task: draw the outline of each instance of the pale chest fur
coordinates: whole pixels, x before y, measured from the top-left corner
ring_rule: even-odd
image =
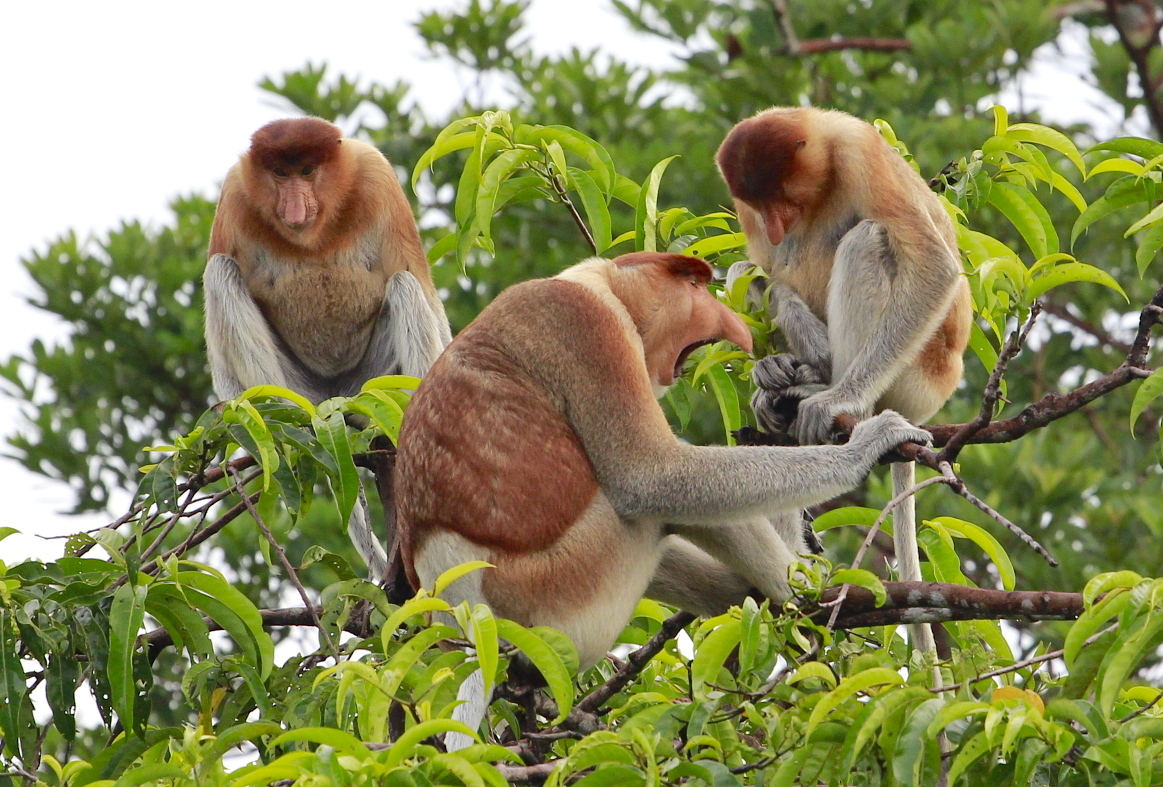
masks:
[[[811,233],[797,232],[789,233],[777,247],[771,247],[771,260],[764,267],[772,277],[789,285],[797,292],[816,316],[823,321],[827,322],[827,293],[837,247],[844,235],[859,222],[859,217],[854,214],[848,214],[825,224]]]
[[[355,366],[364,354],[382,307],[387,282],[381,259],[381,241],[377,233],[368,233],[357,242],[324,259],[276,257],[256,246],[241,250],[239,263],[250,292],[274,331],[304,364],[316,373],[326,377],[335,376]]]

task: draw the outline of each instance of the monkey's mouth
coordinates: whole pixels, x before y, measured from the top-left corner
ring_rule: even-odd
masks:
[[[687,346],[680,351],[675,363],[673,377],[677,378],[681,376],[683,366],[691,354],[700,347],[714,343],[715,339],[711,338],[701,340],[697,341]]]

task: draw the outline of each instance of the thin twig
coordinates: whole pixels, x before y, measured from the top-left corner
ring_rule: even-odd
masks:
[[[1020,670],[1061,657],[1065,653],[1063,648],[1023,660],[1009,666],[981,674],[969,680],[940,687],[929,688],[931,692],[936,693],[958,690],[967,683],[971,684]],[[1104,635],[1118,628],[1119,624],[1115,623],[1094,634],[1082,643],[1082,647],[1092,644]]]
[[[1157,704],[1163,699],[1163,691],[1160,691],[1151,701],[1142,707],[1132,712],[1126,716],[1118,720],[1121,723],[1125,723],[1144,713],[1149,710]]]
[[[629,654],[624,665],[620,668],[604,683],[592,691],[575,705],[575,711],[593,713],[641,673],[651,659],[665,647],[666,643],[672,639],[687,625],[695,620],[696,616],[686,612],[679,612],[664,621],[659,631],[639,648]]]
[[[1103,330],[1073,314],[1066,305],[1047,301],[1042,303],[1044,311],[1053,316],[1064,321],[1096,339],[1100,342],[1124,354],[1129,353],[1131,349],[1131,345],[1112,336]]]
[[[858,568],[871,545],[882,524],[892,510],[919,491],[929,486],[946,482],[942,476],[927,479],[902,492],[888,502],[874,522],[853,559],[851,567]],[[834,627],[841,607],[848,594],[848,590],[851,586],[848,582],[842,585],[837,599],[826,604],[833,607],[832,613],[826,626],[830,631]]]
[[[242,481],[237,471],[232,468],[231,473],[235,489],[245,504],[248,511],[270,546],[274,551],[309,613],[314,624],[336,661],[340,658],[338,649],[329,632],[324,628],[312,602],[298,577],[297,573],[287,557],[284,549],[280,546],[243,487]]]
[[[951,465],[947,462],[941,462],[940,470],[948,485],[952,490],[992,518],[1007,528],[1024,543],[1040,555],[1053,567],[1058,567],[1059,563],[1051,555],[1040,543],[1026,533],[1023,529],[969,491],[964,481],[953,472]]]
[[[598,254],[599,252],[593,237],[576,207],[568,195],[568,192],[564,185],[561,181],[559,175],[555,173],[550,173],[550,179],[555,191],[557,195],[569,210],[574,220],[594,254]]]
[[[991,422],[998,401],[1001,397],[1001,382],[1010,362],[1020,351],[1041,310],[1040,304],[1035,302],[1025,323],[1010,334],[1004,345],[982,395],[982,404],[978,414],[973,420],[963,425],[948,441],[938,456],[940,460],[953,462],[967,440]]]

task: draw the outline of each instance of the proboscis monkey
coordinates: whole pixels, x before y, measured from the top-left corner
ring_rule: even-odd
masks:
[[[566,633],[577,646],[583,667],[603,657],[646,592],[695,613],[714,614],[742,601],[752,587],[777,601],[789,597],[788,570],[804,543],[799,508],[834,497],[858,485],[881,456],[903,441],[928,440],[928,434],[889,411],[859,424],[846,445],[797,447],[707,447],[684,444],[674,436],[656,399],[674,381],[691,350],[721,338],[750,349],[751,335],[742,320],[707,290],[713,271],[705,261],[676,254],[640,252],[610,260],[591,258],[550,279],[530,281],[507,289],[449,346],[416,392],[401,428],[395,478],[398,524],[405,567],[413,586],[430,585],[441,572],[468,560],[485,560],[496,566],[457,579],[444,594],[449,602],[487,603],[495,613],[528,626],[549,625]],[[484,705],[458,717],[478,725]]]
[[[423,375],[450,340],[449,324],[431,278],[411,208],[387,159],[371,145],[343,137],[338,128],[319,118],[295,118],[267,123],[252,136],[250,148],[226,176],[213,225],[205,274],[205,332],[215,394],[229,400],[252,386],[267,384],[290,388],[316,403],[333,396],[354,395],[369,378],[389,374]],[[375,577],[385,573],[384,549],[370,528],[362,500],[349,522],[349,532]]]
[[[845,113],[809,108],[773,108],[739,123],[725,139],[715,156],[747,237],[751,263],[735,264],[733,276],[754,263],[770,276],[770,305],[794,357],[772,356],[756,365],[752,405],[760,424],[773,431],[784,425],[777,405],[782,397],[802,398],[790,432],[803,444],[828,441],[838,413],[861,418],[888,407],[921,424],[942,406],[962,379],[962,355],[969,339],[973,305],[958,253],[954,225],[939,200],[922,179],[871,125]],[[911,497],[895,514],[896,551],[902,580],[921,579],[915,536],[915,510]],[[913,463],[893,465],[894,493],[899,493],[913,486]],[[931,650],[928,627],[920,634],[922,649]]]

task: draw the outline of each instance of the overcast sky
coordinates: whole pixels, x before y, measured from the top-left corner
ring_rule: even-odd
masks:
[[[110,2],[9,3],[5,10],[5,41],[0,53],[7,121],[0,125],[0,146],[5,152],[5,185],[0,190],[0,263],[10,284],[0,289],[0,358],[26,351],[33,338],[58,339],[64,334],[54,320],[24,303],[33,288],[17,260],[33,249],[45,249],[47,240],[71,229],[85,236],[104,233],[123,220],[139,219],[157,226],[169,220],[168,200],[194,191],[213,197],[222,177],[260,125],[288,113],[256,88],[261,79],[313,63],[329,63],[332,74],[388,83],[401,78],[414,84],[414,96],[434,115],[457,101],[470,75],[429,59],[410,23],[425,9],[455,7],[457,0],[383,0],[334,4],[335,18],[320,16],[325,4],[286,0],[277,4],[208,0],[196,4],[116,0]],[[527,18],[534,48],[544,53],[601,46],[632,62],[661,63],[671,56],[663,41],[633,35],[605,0],[534,0]],[[11,460],[0,459],[0,498],[8,515],[0,524],[38,535],[68,533],[109,520],[104,514],[78,519],[56,515],[72,498],[63,485],[28,472]],[[1047,48],[1034,77],[1021,90],[1028,107],[1043,106],[1049,118],[1062,122],[1105,115],[1109,107],[1073,75],[1085,61],[1085,48],[1066,40],[1064,54]],[[27,536],[4,541],[5,550],[59,556],[61,541],[46,543]],[[16,404],[0,396],[0,437],[17,429]],[[1001,101],[1016,109],[1017,94],[1008,94]]]

